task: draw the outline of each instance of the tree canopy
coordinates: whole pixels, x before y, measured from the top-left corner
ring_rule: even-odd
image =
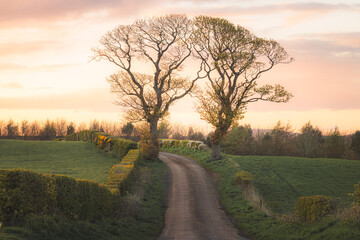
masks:
[[[157,127],[158,121],[167,115],[170,107],[174,102],[182,98],[193,91],[195,87],[195,83],[200,77],[201,68],[192,79],[181,77],[179,73],[186,59],[191,56],[192,46],[191,38],[193,31],[192,21],[184,15],[169,15],[162,17],[155,17],[147,19],[141,19],[130,25],[121,25],[117,27],[103,36],[100,42],[102,46],[93,49],[95,60],[106,60],[116,65],[120,70],[112,75],[107,79],[111,86],[111,91],[118,96],[116,103],[123,107],[127,110],[127,119],[130,121],[140,121],[144,120],[149,123],[150,129],[151,143],[158,147],[158,140]],[[150,64],[152,73],[151,74],[137,71],[134,66],[138,61]]]
[[[284,87],[278,84],[272,85],[269,84],[259,85],[258,80],[264,73],[270,70],[276,65],[282,63],[289,63],[294,60],[289,57],[284,48],[280,44],[273,40],[267,40],[257,37],[241,26],[236,26],[225,19],[203,16],[195,17],[194,23],[195,27],[194,38],[194,50],[198,59],[200,59],[204,67],[208,81],[206,90],[198,96],[197,110],[203,119],[214,126],[215,130],[211,138],[213,149],[212,159],[218,159],[220,156],[220,148],[219,144],[222,138],[234,123],[243,117],[248,104],[260,100],[280,103],[289,101],[292,96]]]

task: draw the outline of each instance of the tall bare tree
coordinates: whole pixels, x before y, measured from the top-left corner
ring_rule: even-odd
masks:
[[[60,120],[59,118],[55,120],[54,124],[56,132],[56,135],[59,136],[66,136],[68,123],[65,119],[61,118]]]
[[[200,114],[202,118],[212,125],[215,129],[211,137],[212,149],[211,160],[220,159],[220,142],[231,126],[244,116],[246,110],[247,104],[261,100],[275,102],[286,102],[293,96],[280,85],[268,85],[258,86],[258,79],[264,73],[270,70],[276,65],[280,63],[288,63],[292,61],[284,49],[275,40],[266,40],[255,36],[246,29],[240,26],[236,26],[225,19],[215,18],[204,16],[198,16],[194,22],[196,29],[194,35],[194,49],[198,58],[203,62],[208,80],[206,91],[199,96],[197,110]]]
[[[180,77],[178,73],[182,68],[186,59],[190,57],[192,51],[191,36],[193,28],[192,21],[183,15],[170,15],[166,16],[139,20],[130,25],[121,25],[117,27],[103,36],[100,42],[102,46],[93,49],[95,60],[106,60],[114,64],[121,70],[107,78],[111,86],[111,91],[117,95],[118,99],[117,104],[127,109],[127,120],[131,122],[141,121],[145,121],[149,123],[150,133],[150,143],[154,148],[158,148],[158,121],[168,114],[170,106],[176,101],[182,98],[193,91],[195,86],[195,82],[200,79],[201,67],[194,79]],[[151,74],[136,72],[134,66],[140,60],[143,64],[147,64],[151,66]]]
[[[28,136],[30,131],[29,122],[27,120],[23,120],[21,123],[21,134],[24,136]]]
[[[39,136],[41,131],[41,127],[39,122],[35,120],[36,121],[34,121],[31,123],[29,129],[30,127],[29,134],[31,136]]]

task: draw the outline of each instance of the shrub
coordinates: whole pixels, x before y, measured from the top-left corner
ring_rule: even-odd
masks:
[[[184,147],[187,147],[188,141],[189,140],[182,140],[180,145]]]
[[[93,221],[106,217],[113,216],[118,204],[120,195],[117,193],[112,193],[106,186],[100,185],[95,182],[86,180],[76,180],[73,178],[62,175],[54,175],[37,173],[29,170],[14,169],[12,170],[0,170],[0,221],[6,225],[12,224],[24,220],[27,216],[58,214],[69,218]]]
[[[54,180],[56,196],[57,206],[56,214],[64,216],[71,219],[75,219],[79,216],[79,212],[81,203],[78,197],[77,187],[77,183],[75,179],[65,175],[55,175]]]
[[[114,165],[110,171],[109,172],[109,177],[107,183],[108,188],[115,192],[119,190],[121,195],[125,195],[124,194],[129,188],[131,186],[134,179],[135,174],[137,170],[137,165],[139,161],[139,150],[130,150],[128,153],[119,164]]]
[[[95,145],[100,149],[102,149],[106,151],[112,151],[117,156],[120,158],[124,157],[128,152],[131,149],[137,149],[138,147],[136,142],[135,142],[118,137],[112,137],[108,134],[101,132],[97,130],[85,130],[78,133],[74,133],[67,136],[65,138],[66,141],[80,141],[84,140],[94,142]]]
[[[299,197],[296,203],[295,210],[295,217],[298,222],[303,223],[313,223],[317,221],[321,218],[326,216],[331,213],[331,198],[329,197],[324,196],[320,195],[315,195],[317,196],[313,196]]]
[[[138,148],[137,143],[132,141],[128,140],[118,137],[115,137],[111,139],[111,141],[112,151],[116,153],[117,156],[121,158],[125,156],[131,149],[136,149]]]
[[[6,224],[10,223],[12,224],[19,220],[23,219],[25,216],[39,214],[46,214],[51,211],[51,207],[55,205],[55,196],[52,183],[51,185],[50,178],[42,174],[31,171],[19,169],[12,170],[0,170],[0,222],[4,222]]]
[[[244,189],[248,188],[249,184],[255,179],[253,175],[249,172],[245,171],[239,171],[241,172],[237,172],[235,177],[235,181],[240,185],[242,189]]]
[[[360,181],[359,183],[354,185],[355,187],[355,191],[354,195],[356,199],[358,205],[360,206]]]
[[[158,158],[159,148],[159,147],[145,141],[142,141],[140,144],[140,149],[141,155],[143,159],[149,161],[153,161],[157,159]]]

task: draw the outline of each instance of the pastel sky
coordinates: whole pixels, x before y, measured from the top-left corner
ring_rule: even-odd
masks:
[[[199,15],[207,15],[225,18],[248,29],[258,36],[277,40],[295,60],[292,64],[278,66],[260,78],[260,83],[281,83],[295,96],[288,104],[254,103],[248,107],[248,111],[240,124],[248,123],[257,128],[270,128],[279,120],[286,123],[290,122],[297,130],[308,121],[324,129],[330,129],[337,126],[342,130],[352,132],[360,127],[360,0],[320,0],[316,1],[276,0],[272,1],[258,0],[178,0],[163,1],[135,0],[130,1],[122,0],[0,0],[0,120],[39,120],[61,118],[79,122],[94,119],[119,121],[121,117],[121,108],[113,104],[115,98],[110,93],[106,77],[118,69],[109,62],[90,62],[91,48],[98,46],[100,37],[120,24],[129,24],[139,18],[158,16],[174,13],[184,13],[191,17]],[[208,128],[195,112],[192,99],[186,97],[171,108],[171,121],[189,125],[196,125]]]

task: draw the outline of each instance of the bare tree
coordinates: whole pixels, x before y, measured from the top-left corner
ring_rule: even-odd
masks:
[[[30,132],[30,128],[28,120],[23,120],[21,123],[21,134],[24,136],[28,136]]]
[[[171,135],[172,129],[169,121],[165,120],[162,120],[159,124],[158,128],[159,138],[163,139],[167,139]]]
[[[15,120],[10,119],[7,124],[6,126],[7,132],[7,136],[15,136],[19,134],[19,130],[18,125],[13,121]]]
[[[32,136],[38,136],[40,135],[41,127],[38,121],[34,121],[30,124],[30,128],[29,135]]]
[[[95,60],[106,60],[114,64],[121,70],[107,78],[111,86],[111,91],[118,96],[117,104],[123,107],[127,110],[127,120],[131,122],[141,121],[145,121],[149,123],[150,133],[150,145],[158,149],[158,122],[168,114],[170,106],[176,101],[182,98],[194,90],[195,83],[200,77],[201,69],[197,72],[197,76],[191,80],[179,76],[179,72],[184,64],[185,60],[191,55],[192,46],[191,41],[192,27],[192,21],[183,15],[170,15],[163,17],[156,17],[148,19],[137,20],[134,24],[128,25],[121,25],[104,35],[100,42],[102,46],[98,48],[93,49]],[[152,75],[136,72],[134,70],[134,64],[139,60],[150,65],[152,69]]]
[[[56,133],[57,136],[66,136],[67,132],[67,128],[68,122],[64,119],[56,119],[55,123],[54,121]]]
[[[90,121],[89,125],[89,129],[94,130],[100,130],[100,124],[98,120],[94,119]]]
[[[76,132],[79,132],[87,129],[88,127],[86,126],[88,126],[86,122],[80,122],[78,125]],[[90,129],[92,129],[91,127]]]
[[[205,93],[199,94],[197,110],[203,119],[212,125],[215,129],[211,136],[212,150],[211,160],[220,159],[220,141],[234,123],[243,118],[248,103],[255,102],[261,100],[275,102],[286,102],[293,96],[280,85],[268,85],[258,86],[258,79],[264,73],[270,70],[276,65],[280,63],[288,63],[292,61],[288,56],[284,49],[274,40],[267,40],[256,37],[243,27],[235,25],[224,19],[201,16],[196,18],[194,22],[196,29],[194,35],[194,49],[198,58],[202,61],[205,70],[207,74],[208,84]]]
[[[0,136],[5,136],[6,135],[5,132],[5,122],[2,120],[0,120]]]
[[[119,124],[115,122],[109,121],[103,121],[105,120],[101,121],[100,125],[102,129],[104,132],[114,136],[118,130],[117,129],[119,128]]]

